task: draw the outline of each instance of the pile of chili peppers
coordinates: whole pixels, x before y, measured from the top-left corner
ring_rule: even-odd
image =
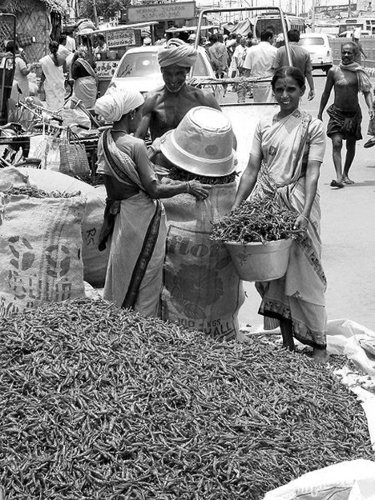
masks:
[[[211,239],[226,242],[235,242],[239,243],[260,242],[270,241],[291,238],[296,238],[303,235],[302,230],[293,228],[298,215],[297,212],[281,207],[271,199],[268,198],[261,201],[245,201],[237,208],[230,213],[217,221],[213,221],[213,225]]]
[[[25,186],[15,187],[11,187],[3,192],[4,195],[21,196],[28,196],[34,198],[70,198],[78,196],[82,193],[79,192],[74,193],[58,192],[59,191],[46,192],[43,190],[33,186]]]
[[[244,343],[219,341],[199,332],[189,332],[156,319],[146,319],[100,300],[78,299],[49,305],[42,308],[1,320],[0,337],[0,481],[6,499],[113,500],[137,499],[180,500],[261,500],[266,492],[310,471],[345,460],[373,458],[365,416],[355,396],[333,376],[329,367],[314,363],[308,356],[283,351],[276,343],[257,338]]]

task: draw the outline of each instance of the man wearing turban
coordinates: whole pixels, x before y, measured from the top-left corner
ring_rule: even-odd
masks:
[[[206,106],[221,110],[215,98],[209,91],[197,88],[186,84],[186,79],[190,69],[194,66],[197,56],[197,50],[191,45],[186,43],[179,39],[171,38],[159,52],[158,58],[163,78],[165,84],[162,89],[149,93],[145,101],[142,112],[142,118],[136,132],[136,137],[144,138],[149,130],[153,141],[171,129],[175,129],[189,110],[198,106]],[[154,161],[160,165],[165,163],[160,155]],[[159,149],[156,145],[153,149]]]

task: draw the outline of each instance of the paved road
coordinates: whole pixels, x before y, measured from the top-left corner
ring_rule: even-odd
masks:
[[[321,196],[322,220],[323,262],[328,281],[328,287],[326,296],[328,319],[346,318],[357,322],[375,331],[375,147],[364,150],[363,145],[367,139],[366,133],[368,122],[366,105],[361,95],[361,105],[364,117],[362,128],[363,140],[358,142],[357,152],[350,175],[356,183],[343,189],[333,189],[329,185],[334,176],[331,142],[328,138],[324,163],[322,167],[319,188]],[[257,313],[260,299],[252,283],[245,283],[247,298],[240,311],[239,317],[241,325],[252,325],[252,330],[262,325],[262,318]],[[320,98],[326,78],[321,71],[315,71],[314,76],[317,97],[312,101],[303,100],[302,107],[313,115],[317,115]],[[327,114],[324,112],[323,123],[327,125]]]

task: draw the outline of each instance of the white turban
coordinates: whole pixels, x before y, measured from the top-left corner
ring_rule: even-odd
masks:
[[[185,43],[182,39],[171,38],[167,43],[159,52],[158,56],[158,60],[161,68],[170,66],[174,64],[183,67],[192,67],[196,61],[197,55],[197,50],[192,47],[192,45]]]
[[[144,103],[144,99],[142,95],[139,91],[131,89],[121,89],[114,87],[108,89],[106,94],[98,99],[95,104],[95,112],[107,121],[117,122],[125,115],[139,107]]]

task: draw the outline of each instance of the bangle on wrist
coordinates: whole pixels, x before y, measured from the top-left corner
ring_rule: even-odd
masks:
[[[191,189],[190,183],[188,182],[186,182],[186,193],[189,194]]]

